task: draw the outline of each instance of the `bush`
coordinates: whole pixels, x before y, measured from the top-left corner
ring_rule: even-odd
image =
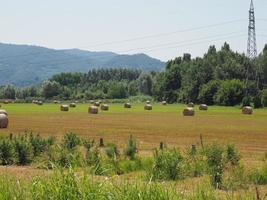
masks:
[[[45,139],[40,137],[40,135],[33,135],[33,133],[30,133],[29,140],[29,141],[31,145],[33,150],[33,154],[34,156],[38,156],[45,151],[46,148],[48,143]]]
[[[241,157],[240,153],[236,150],[234,145],[230,144],[227,145],[226,153],[227,151],[226,159],[227,157],[227,162],[229,162],[232,166],[236,166],[238,165],[241,158]]]
[[[14,149],[14,145],[13,141],[7,138],[2,138],[0,141],[0,160],[2,165],[9,165],[13,163],[14,161],[15,152]]]
[[[17,162],[17,164],[22,165],[28,164],[31,163],[33,156],[33,152],[31,144],[27,141],[26,137],[22,136],[19,136],[19,137],[15,139],[15,151]]]
[[[79,137],[73,133],[71,132],[67,133],[66,133],[63,138],[63,147],[64,147],[69,150],[73,150],[79,145],[81,141]]]
[[[211,182],[214,187],[218,189],[220,189],[222,185],[222,181],[225,163],[224,164],[223,155],[224,151],[223,147],[216,143],[215,143],[212,145],[207,147],[206,152],[207,159],[207,163],[209,168],[209,173],[211,177]]]
[[[153,162],[152,169],[149,170],[148,174],[150,179],[155,180],[175,180],[182,179],[184,178],[183,163],[183,158],[179,151],[176,149],[165,149],[163,150],[155,150],[153,158],[154,158]]]
[[[132,134],[128,140],[127,145],[124,151],[124,153],[129,159],[133,160],[135,157],[135,155],[137,151],[136,141],[133,139]]]
[[[267,183],[267,165],[265,162],[265,164],[262,168],[258,169],[255,169],[251,171],[249,177],[251,181],[255,184],[260,185],[266,185]]]
[[[105,151],[106,151],[106,155],[110,158],[114,158],[115,159],[119,157],[119,153],[120,154],[118,149],[116,145],[111,143],[109,144],[108,144]]]

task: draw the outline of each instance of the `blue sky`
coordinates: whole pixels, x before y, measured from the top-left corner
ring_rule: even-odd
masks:
[[[57,49],[74,48],[78,48],[95,51],[111,51],[128,54],[141,53],[146,53],[162,60],[169,60],[186,52],[191,53],[194,57],[203,55],[210,44],[215,44],[219,49],[224,41],[228,42],[234,50],[241,52],[246,52],[247,32],[248,20],[247,22],[250,0],[204,0],[200,1],[196,0],[105,0],[47,0],[43,1],[39,0],[0,0],[0,41],[6,43],[38,45]],[[261,51],[267,40],[267,0],[254,0],[257,22],[256,21],[258,39],[258,51]],[[223,22],[233,21],[234,20],[240,20],[228,24],[184,32],[176,32],[180,30],[193,29]],[[160,35],[156,37],[147,37],[143,39],[133,40],[126,42],[118,42],[120,41],[154,35]],[[161,35],[162,33],[171,33],[173,31],[178,33]]]

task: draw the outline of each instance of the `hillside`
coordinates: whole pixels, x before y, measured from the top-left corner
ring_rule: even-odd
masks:
[[[9,84],[13,84],[19,86],[24,86],[34,84],[51,77],[53,75],[62,72],[86,72],[93,68],[107,68],[122,67],[134,69],[139,69],[147,71],[150,70],[161,70],[165,65],[165,63],[144,54],[128,55],[121,55],[111,52],[93,52],[76,49],[62,50],[55,50],[42,47],[25,45],[17,45],[0,43],[0,85]]]

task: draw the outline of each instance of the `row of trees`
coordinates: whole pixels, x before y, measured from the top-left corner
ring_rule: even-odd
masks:
[[[244,54],[240,54],[231,50],[229,45],[226,42],[218,52],[215,46],[211,46],[206,54],[201,58],[196,58],[192,59],[189,53],[168,62],[164,71],[158,72],[142,72],[138,70],[122,69],[104,69],[92,70],[87,73],[64,73],[53,76],[50,80],[44,81],[42,85],[28,87],[26,88],[16,88],[10,85],[0,87],[0,99],[8,98],[9,99],[19,99],[36,98],[34,97],[49,99],[57,98],[64,99],[71,99],[128,98],[129,96],[144,95],[153,96],[157,101],[166,100],[171,103],[176,102],[194,102],[210,104],[229,105],[245,104],[254,103],[255,107],[267,106],[267,44],[256,60],[250,61]]]

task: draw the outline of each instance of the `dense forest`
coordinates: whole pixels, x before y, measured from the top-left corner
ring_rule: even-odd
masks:
[[[240,54],[231,50],[229,45],[225,43],[220,50],[216,50],[215,46],[211,46],[202,58],[198,57],[193,59],[190,54],[185,54],[167,62],[165,70],[158,72],[154,71],[148,72],[121,68],[117,69],[103,69],[91,70],[87,73],[63,73],[55,75],[50,79],[39,85],[23,88],[16,88],[10,85],[0,87],[0,99],[18,99],[26,101],[30,101],[35,98],[53,100],[53,99],[76,100],[103,99],[123,99],[135,96],[147,95],[152,97],[158,101],[165,100],[170,103],[179,102],[187,103],[188,102],[205,103],[209,105],[227,105],[252,104],[256,107],[267,106],[267,44],[256,60],[250,61],[244,54]]]

